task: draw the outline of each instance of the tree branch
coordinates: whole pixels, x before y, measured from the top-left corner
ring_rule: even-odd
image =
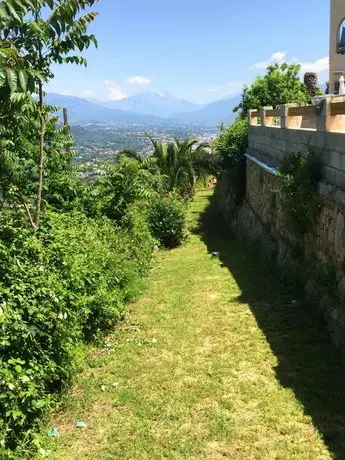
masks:
[[[27,202],[24,197],[21,193],[19,189],[17,187],[17,192],[20,199],[21,200],[30,225],[33,230],[36,231],[37,229],[37,227],[34,221],[32,216]]]
[[[44,112],[43,101],[43,85],[40,80],[38,84],[39,88],[39,100],[40,122],[40,135],[39,154],[38,177],[38,183],[36,203],[35,226],[36,230],[38,228],[40,219],[42,198],[43,182],[43,177],[44,155],[44,148],[45,126]]]

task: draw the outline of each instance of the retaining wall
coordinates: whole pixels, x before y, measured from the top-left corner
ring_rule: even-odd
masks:
[[[236,206],[229,177],[224,173],[217,186],[217,194],[219,206],[229,226],[236,234],[256,240],[262,249],[274,255],[276,264],[286,276],[300,280],[304,285],[306,298],[325,319],[332,338],[336,346],[340,348],[345,357],[345,192],[336,185],[338,176],[340,186],[344,178],[342,169],[336,168],[331,157],[330,164],[325,164],[325,172],[336,170],[332,176],[325,176],[332,179],[333,184],[322,181],[319,185],[321,208],[316,224],[307,234],[298,237],[288,232],[284,216],[283,199],[275,167],[297,141],[293,130],[285,130],[263,127],[250,127],[249,146],[247,157],[246,186],[246,197],[242,205]],[[344,160],[338,135],[324,136],[324,138]],[[300,141],[307,138],[298,136]]]

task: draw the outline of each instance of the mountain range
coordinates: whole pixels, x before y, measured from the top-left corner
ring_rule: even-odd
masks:
[[[47,93],[46,102],[52,105],[67,108],[70,124],[109,123],[115,122],[146,124],[184,124],[214,126],[221,122],[230,123],[235,117],[232,110],[240,101],[240,95],[230,97],[207,104],[195,104],[186,100],[176,98],[165,92],[143,92],[118,101],[100,101],[93,99],[88,99],[52,93]]]

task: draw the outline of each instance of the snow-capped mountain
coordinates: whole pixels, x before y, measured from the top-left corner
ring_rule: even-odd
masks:
[[[176,98],[166,92],[162,91],[155,92],[147,91],[128,97],[128,98],[116,101],[99,102],[104,106],[110,108],[133,112],[141,114],[158,116],[163,117],[168,117],[178,112],[191,112],[196,110],[200,110],[203,106],[202,105],[194,104],[188,101]]]
[[[88,100],[72,96],[67,96],[51,93],[47,94],[46,100],[49,104],[67,108],[70,123],[75,124],[84,124],[92,122],[101,123],[116,122],[150,124],[185,124],[215,127],[221,122],[229,123],[233,121],[235,117],[233,110],[240,100],[240,96],[235,96],[220,100],[204,105],[199,105],[186,101],[175,98],[167,93],[162,92],[152,93],[148,92],[138,94],[127,99],[119,101],[110,101],[104,102],[96,100]]]

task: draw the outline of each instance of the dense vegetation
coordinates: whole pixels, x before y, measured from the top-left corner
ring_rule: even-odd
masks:
[[[83,354],[84,345],[109,330],[122,318],[126,303],[136,297],[140,289],[141,279],[149,270],[155,244],[169,248],[178,245],[185,238],[188,200],[193,194],[196,181],[214,171],[214,159],[206,145],[197,146],[195,140],[177,141],[166,146],[151,139],[155,147],[154,155],[144,161],[123,155],[117,163],[103,164],[95,181],[90,184],[79,182],[73,162],[73,141],[68,125],[62,125],[56,115],[57,108],[45,104],[44,86],[53,76],[51,69],[53,63],[87,64],[84,58],[74,54],[75,49],[81,51],[96,43],[96,37],[87,34],[88,25],[96,18],[96,13],[89,10],[96,0],[2,0],[0,4],[0,225],[0,317],[1,333],[0,368],[0,458],[5,459],[25,458],[40,444],[35,434],[35,427],[42,413],[57,402],[60,391],[70,382]]]
[[[266,75],[257,77],[250,87],[246,86],[243,91],[241,102],[233,111],[239,111],[241,116],[246,116],[249,109],[259,109],[260,107],[271,106],[276,107],[279,105],[287,103],[306,103],[311,99],[306,84],[301,81],[299,77],[299,73],[301,69],[300,65],[289,64],[285,63],[281,64],[276,64],[268,65]]]
[[[240,112],[234,123],[226,127],[221,126],[220,133],[214,143],[215,148],[221,159],[223,169],[228,173],[238,200],[241,201],[245,194],[245,155],[248,145],[248,122],[247,118],[248,110],[253,109],[258,109],[265,106],[276,106],[287,103],[307,103],[312,96],[321,92],[316,86],[317,82],[314,75],[307,74],[304,82],[300,81],[299,74],[301,67],[298,65],[284,63],[269,65],[265,75],[257,77],[250,87],[244,87],[241,102],[233,111]]]
[[[26,458],[40,444],[34,432],[41,414],[57,402],[59,393],[70,382],[83,354],[84,346],[110,329],[122,318],[126,304],[139,294],[142,277],[149,271],[155,244],[171,249],[180,244],[186,236],[187,210],[188,200],[194,195],[196,183],[217,172],[218,162],[208,145],[198,143],[195,139],[177,140],[164,144],[150,137],[153,153],[144,159],[133,150],[126,150],[113,162],[102,164],[94,181],[89,184],[78,181],[76,168],[73,164],[73,137],[56,115],[57,109],[45,103],[44,85],[53,78],[52,63],[69,63],[86,65],[85,59],[75,53],[97,44],[96,38],[86,32],[98,14],[90,10],[96,0],[1,0],[0,5],[0,317],[1,332],[0,371],[0,457],[4,459]],[[245,89],[241,107],[242,112],[234,124],[222,131],[215,144],[225,169],[229,170],[242,196],[245,173],[244,153],[247,145],[247,122],[244,117],[250,92]],[[281,82],[293,78],[293,88],[282,90],[276,101],[285,102],[296,91],[296,98],[304,94],[304,87],[295,82],[294,69],[282,67],[274,70],[274,78]],[[267,79],[271,82],[273,73],[269,71]]]
[[[279,168],[278,174],[281,191],[284,197],[283,205],[286,224],[289,231],[299,238],[309,231],[313,230],[320,208],[320,197],[318,193],[318,183],[321,179],[321,164],[320,157],[311,150],[307,154],[300,151],[293,152],[285,158]]]

